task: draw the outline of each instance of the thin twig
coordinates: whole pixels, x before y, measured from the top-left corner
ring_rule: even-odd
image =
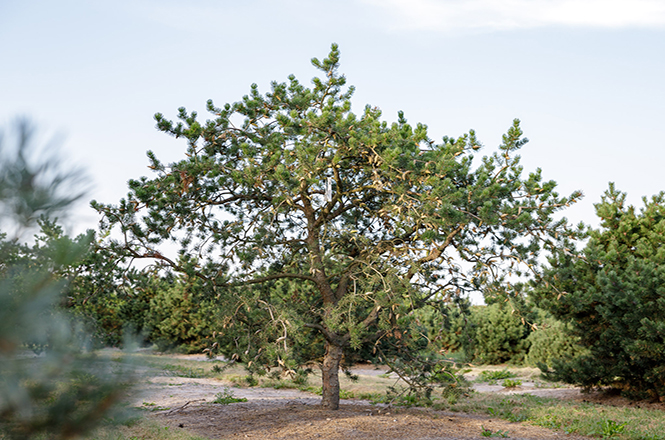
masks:
[[[168,415],[178,412],[182,410],[186,407],[191,403],[201,401],[205,401],[205,399],[196,399],[198,400],[189,401],[180,407],[169,411],[167,414]]]

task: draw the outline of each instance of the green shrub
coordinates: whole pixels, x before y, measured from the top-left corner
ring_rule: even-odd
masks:
[[[147,343],[155,343],[161,351],[172,350],[184,352],[200,352],[211,344],[210,339],[219,326],[219,302],[206,296],[205,287],[196,280],[192,282],[184,278],[176,278],[170,274],[162,275],[150,272],[142,272],[130,269],[123,271],[122,280],[116,275],[103,273],[107,270],[111,272],[118,268],[105,268],[103,261],[108,249],[95,249],[96,254],[90,255],[85,262],[88,274],[75,280],[69,306],[73,312],[84,320],[93,333],[97,346],[120,346],[127,335],[135,336]]]
[[[428,337],[438,351],[452,353],[461,361],[485,364],[500,364],[506,362],[519,364],[523,362],[530,343],[527,339],[530,329],[522,320],[522,314],[513,312],[512,303],[495,302],[486,306],[470,306],[466,304],[450,305],[439,310],[434,310],[424,314],[423,319],[428,329]],[[523,305],[519,308],[525,308],[527,312],[531,313],[530,307]]]
[[[570,360],[585,351],[579,344],[579,338],[572,335],[567,330],[567,325],[552,318],[548,318],[541,324],[537,330],[533,331],[527,338],[530,344],[530,348],[526,358],[526,363],[532,366],[545,365],[549,368],[553,368],[553,362],[557,360]]]
[[[147,323],[151,327],[150,338],[161,350],[177,349],[187,353],[200,352],[209,345],[207,339],[211,337],[218,326],[219,305],[214,301],[199,297],[191,286],[182,282],[178,282],[158,292],[150,301],[150,310],[146,319]]]
[[[473,361],[484,364],[500,364],[506,362],[519,363],[523,361],[529,345],[527,338],[529,332],[528,328],[517,315],[512,313],[511,309],[500,304],[493,304],[485,307],[476,307],[472,309],[472,315],[471,319],[475,326],[473,334]]]

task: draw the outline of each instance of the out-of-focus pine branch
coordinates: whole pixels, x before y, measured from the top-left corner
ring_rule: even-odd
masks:
[[[39,254],[39,245],[30,247],[0,230],[0,437],[10,439],[50,438],[55,439],[75,438],[95,427],[103,419],[112,414],[131,377],[130,371],[115,362],[112,368],[106,360],[85,351],[87,337],[83,328],[61,308],[62,299],[68,288],[67,281],[55,270],[82,258],[89,246],[69,246],[65,249],[56,249],[70,242],[63,240],[52,240],[48,253]],[[86,180],[80,170],[69,170],[54,156],[35,154],[40,151],[33,142],[35,131],[26,120],[20,120],[10,137],[0,138],[0,225],[12,225],[20,232],[40,225],[54,226],[48,218],[66,213],[73,203],[84,195],[81,185]],[[8,139],[14,141],[16,145],[6,144]]]
[[[88,181],[83,170],[70,167],[66,169],[57,154],[57,145],[53,140],[41,146],[37,143],[35,127],[26,119],[18,119],[13,130],[8,133],[0,132],[0,214],[5,221],[10,220],[21,230],[35,225],[37,220],[41,216],[52,218],[66,215],[71,206],[85,195]]]

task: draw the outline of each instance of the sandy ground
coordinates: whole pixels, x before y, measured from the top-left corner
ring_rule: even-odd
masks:
[[[513,423],[484,416],[419,409],[393,408],[357,400],[342,400],[340,410],[328,411],[321,408],[319,396],[294,390],[259,388],[234,388],[218,380],[167,376],[148,374],[139,387],[139,394],[133,397],[133,405],[146,409],[150,417],[156,418],[161,423],[174,429],[184,429],[210,439],[364,439],[411,439],[415,440],[446,439],[484,439],[483,430],[488,429],[498,437],[503,433],[513,439],[582,439],[586,437],[570,435],[520,423]],[[538,395],[568,397],[580,394],[575,389],[542,389],[525,382],[518,390],[506,391],[500,386],[479,385],[478,390],[482,392],[520,393],[529,392]],[[246,398],[247,402],[224,405],[212,403],[217,393],[231,391],[235,397]],[[379,375],[385,371],[368,368],[353,371],[359,375]]]

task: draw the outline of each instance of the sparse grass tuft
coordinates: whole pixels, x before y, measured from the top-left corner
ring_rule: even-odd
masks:
[[[509,438],[508,432],[503,430],[492,431],[492,430],[481,425],[481,435],[484,437],[494,437]]]
[[[218,404],[227,405],[232,403],[247,402],[247,398],[241,398],[235,397],[232,391],[228,388],[224,388],[222,392],[217,393],[212,403]]]
[[[522,385],[522,381],[520,380],[505,379],[502,383],[502,386],[506,388],[514,388],[518,387]]]

